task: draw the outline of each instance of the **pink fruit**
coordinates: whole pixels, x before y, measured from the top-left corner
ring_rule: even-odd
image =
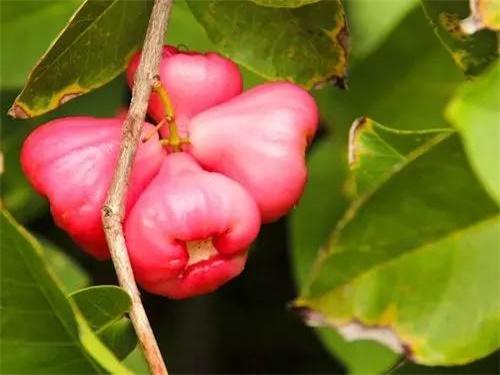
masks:
[[[271,222],[286,214],[301,196],[307,177],[307,171],[304,158],[306,147],[316,131],[318,122],[318,111],[314,100],[306,91],[295,85],[287,83],[268,83],[256,87],[226,102],[200,113],[191,119],[189,126],[189,135],[190,143],[188,150],[205,169],[223,174],[239,182],[255,199],[260,209],[263,222]]]
[[[242,79],[237,65],[230,60],[212,52],[204,54],[188,52],[181,52],[171,46],[164,46],[162,59],[160,65],[160,80],[167,91],[175,113],[175,118],[181,137],[186,135],[187,122],[196,114],[215,105],[223,102],[242,92]],[[153,92],[150,99],[148,114],[159,123],[165,116],[165,112],[158,93]],[[127,70],[127,77],[130,87],[132,87],[134,75],[140,59],[140,51],[132,57]],[[162,127],[161,134],[166,137],[168,133],[168,127]]]
[[[105,259],[109,257],[101,222],[101,211],[114,171],[121,139],[122,120],[117,118],[100,119],[91,117],[67,117],[52,121],[39,127],[31,133],[24,143],[21,154],[21,163],[26,176],[37,191],[48,198],[55,222],[70,234],[74,241],[81,245],[87,252],[100,259]],[[139,146],[133,169],[127,197],[127,209],[131,207],[146,186],[157,172],[165,155],[156,135],[154,139]],[[152,125],[146,123],[144,132],[151,132]]]
[[[210,292],[239,274],[243,269],[248,248],[257,235],[260,227],[260,217],[257,206],[247,192],[235,182],[220,174],[204,171],[187,153],[175,153],[167,156],[159,172],[140,197],[130,212],[125,224],[126,241],[135,276],[142,287],[150,292],[174,298],[183,298]]]

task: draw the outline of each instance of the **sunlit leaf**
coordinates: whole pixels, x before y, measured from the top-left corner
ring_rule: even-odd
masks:
[[[500,302],[498,297],[500,281],[495,259],[500,255],[498,240],[499,222],[499,207],[482,188],[469,165],[458,137],[448,132],[437,135],[396,164],[376,189],[370,190],[353,203],[334,230],[327,247],[319,256],[312,272],[310,285],[296,303],[304,309],[310,322],[334,327],[347,339],[364,338],[378,340],[394,350],[405,354],[418,363],[430,365],[446,365],[466,363],[490,353],[498,348],[498,332],[500,321]],[[364,163],[369,169],[374,163]]]
[[[355,121],[351,129],[348,150],[350,167],[353,174],[354,182],[357,194],[361,194],[376,187],[383,181],[386,176],[391,174],[405,162],[418,147],[426,143],[439,134],[452,131],[448,129],[414,130],[400,130],[388,128],[365,117]]]
[[[463,139],[467,153],[473,167],[489,192],[500,202],[500,170],[499,166],[500,154],[500,63],[497,63],[489,72],[475,81],[465,84],[453,99],[447,109],[447,115],[450,121],[459,131]]]

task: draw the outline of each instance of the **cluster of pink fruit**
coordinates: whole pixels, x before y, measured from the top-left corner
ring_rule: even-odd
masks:
[[[307,176],[304,153],[317,128],[318,112],[314,100],[306,91],[295,85],[283,82],[263,84],[242,93],[242,79],[237,65],[215,53],[186,53],[165,45],[160,68],[161,85],[151,96],[148,111],[150,117],[162,125],[158,133],[153,125],[144,123],[143,141],[138,148],[128,189],[125,226],[126,241],[135,276],[140,285],[150,292],[174,298],[183,298],[212,291],[241,272],[244,267],[249,247],[258,234],[261,223],[271,222],[286,214],[301,196]],[[26,175],[37,191],[48,198],[55,221],[87,252],[100,259],[107,259],[109,255],[101,223],[100,212],[110,185],[118,154],[123,118],[66,117],[52,121],[37,128],[26,140],[22,149],[21,162]],[[139,61],[139,53],[132,58],[127,71],[130,86]]]

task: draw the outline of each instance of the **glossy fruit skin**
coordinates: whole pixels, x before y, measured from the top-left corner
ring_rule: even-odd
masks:
[[[204,54],[191,52],[182,52],[171,46],[164,46],[162,58],[160,65],[160,81],[166,89],[175,111],[175,120],[181,136],[187,135],[187,123],[195,115],[202,111],[227,100],[241,93],[243,85],[242,78],[237,65],[230,60],[212,52]],[[148,113],[157,122],[161,121],[165,116],[164,108],[157,93],[153,92],[150,99]],[[133,79],[139,63],[140,51],[132,57],[127,69],[127,79],[130,87],[133,88]],[[162,127],[161,132],[163,137],[168,137],[168,127]]]
[[[130,212],[125,224],[125,235],[130,258],[136,279],[143,288],[150,292],[178,299],[211,292],[224,283],[238,275],[243,269],[248,248],[257,235],[260,228],[260,216],[257,206],[250,196],[239,184],[220,174],[204,171],[191,156],[185,153],[175,153],[167,156],[158,174],[142,194]],[[191,264],[187,246],[195,241],[211,240],[217,252],[213,254],[198,252],[199,260]]]
[[[52,214],[57,225],[69,233],[72,238],[88,253],[99,259],[109,259],[109,252],[106,244],[101,221],[101,209],[110,185],[118,155],[121,138],[122,118],[67,117],[52,121],[40,126],[30,134],[23,144],[21,155],[21,165],[28,179],[37,191],[48,198]],[[158,171],[165,154],[156,137],[139,146],[131,177],[127,198],[127,212],[144,189]],[[153,125],[145,124],[144,132],[150,132]]]
[[[307,170],[305,162],[305,150],[316,131],[318,123],[318,110],[315,102],[308,92],[293,84],[282,82],[259,85],[228,101],[198,114],[189,122],[189,133],[190,143],[188,150],[205,169],[223,174],[240,183],[255,199],[261,212],[263,222],[272,222],[284,215],[296,204],[302,194],[307,178]]]

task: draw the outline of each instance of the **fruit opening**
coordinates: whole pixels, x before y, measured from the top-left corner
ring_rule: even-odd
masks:
[[[186,247],[189,257],[188,261],[187,266],[188,267],[199,262],[207,260],[216,255],[218,255],[218,251],[213,244],[212,238],[208,238],[208,239],[196,241],[190,241],[186,242]]]

